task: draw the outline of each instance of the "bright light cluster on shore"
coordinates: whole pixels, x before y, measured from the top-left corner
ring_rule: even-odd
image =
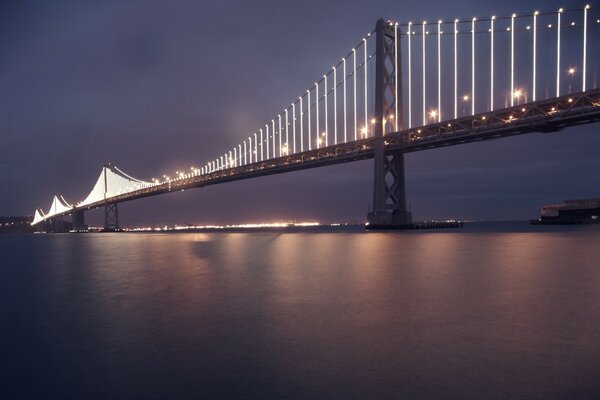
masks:
[[[297,222],[293,223],[285,222],[257,223],[222,225],[176,225],[171,227],[167,226],[159,227],[142,227],[123,229],[126,231],[174,231],[197,230],[207,230],[230,229],[263,229],[282,228],[305,227],[311,227],[324,226],[319,222],[314,222],[311,221],[307,222]],[[339,224],[331,224],[331,226],[339,226]]]

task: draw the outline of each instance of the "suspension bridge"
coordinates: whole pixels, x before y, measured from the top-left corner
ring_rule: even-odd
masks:
[[[407,210],[404,163],[405,153],[536,132],[551,132],[600,121],[600,89],[597,84],[599,64],[600,10],[587,5],[577,9],[565,9],[482,19],[474,18],[432,22],[406,23],[378,20],[374,29],[312,85],[263,126],[244,136],[244,140],[200,166],[168,176],[144,180],[136,179],[110,164],[104,165],[94,186],[85,199],[71,204],[60,195],[55,195],[48,210],[36,209],[32,224],[42,231],[58,231],[64,216],[72,215],[74,231],[86,230],[84,212],[103,207],[105,215],[105,230],[119,230],[118,204],[125,201],[238,180],[374,158],[374,179],[372,209],[366,218],[371,227],[400,228],[412,224],[412,214]]]

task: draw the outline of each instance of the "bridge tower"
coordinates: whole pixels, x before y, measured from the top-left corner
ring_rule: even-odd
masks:
[[[119,230],[119,221],[118,208],[117,203],[112,203],[108,202],[107,198],[108,194],[108,183],[107,170],[113,166],[109,163],[105,165],[103,170],[104,176],[104,189],[105,211],[105,220],[104,231],[113,232]]]
[[[72,214],[72,228],[73,230],[78,232],[87,230],[87,226],[85,223],[84,212],[83,208],[79,210],[75,210]]]
[[[373,127],[375,140],[374,147],[374,185],[372,209],[368,216],[369,228],[401,228],[412,223],[411,213],[407,210],[406,201],[404,161],[404,154],[399,151],[385,151],[385,134],[402,129],[402,80],[399,32],[397,27],[379,19],[376,26],[375,95],[375,114]]]

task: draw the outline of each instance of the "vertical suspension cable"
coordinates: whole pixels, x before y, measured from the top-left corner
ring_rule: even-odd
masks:
[[[285,141],[285,145],[287,150],[288,155],[290,153],[289,134],[289,129],[288,110],[290,108],[286,108],[285,113],[285,128],[286,126],[285,133],[286,137]]]
[[[457,84],[458,80],[457,67],[457,58],[458,48],[457,44],[458,40],[458,19],[455,19],[454,24],[454,118],[457,119],[458,117],[458,93]]]
[[[586,5],[584,9],[584,16],[583,39],[583,49],[582,72],[582,91],[585,92],[586,90],[586,75],[587,53],[587,26],[589,5]]]
[[[301,152],[305,151],[304,150],[303,141],[303,104],[302,97],[299,97],[300,113],[300,144]]]
[[[312,144],[311,123],[311,101],[310,90],[307,90],[307,103],[308,123],[308,150],[312,150]]]
[[[398,86],[398,58],[399,60],[398,53],[398,34],[397,36],[398,23],[395,23],[394,28],[394,76],[395,90],[394,94],[395,116],[395,131],[398,131],[398,105],[399,101]]]
[[[316,93],[315,92],[316,100],[316,139],[317,149],[320,148],[320,134],[319,113],[319,87],[318,82],[315,83]]]
[[[260,129],[260,141],[261,139],[260,146],[260,160],[261,162],[264,161],[264,154],[263,150],[264,144],[263,146],[264,141],[263,136],[263,131],[264,130]]]
[[[254,138],[254,162],[256,163],[258,160],[258,147],[257,138],[257,134],[256,132],[253,134]]]
[[[560,42],[561,36],[560,34],[561,30],[561,15],[564,9],[560,8],[557,14],[557,59],[556,72],[557,70],[556,77],[556,97],[560,97],[560,60],[561,40]]]
[[[407,37],[408,43],[408,129],[412,128],[412,69],[411,52],[412,54],[411,48],[412,26],[412,22],[409,22],[408,27],[408,39]]]
[[[438,108],[437,112],[438,118],[438,122],[441,122],[442,118],[441,101],[441,36],[442,32],[441,31],[441,27],[442,21],[438,19],[437,46],[437,55],[438,61],[437,65],[438,79]]]
[[[324,81],[324,96],[325,116],[325,147],[329,146],[328,145],[328,138],[329,134],[328,129],[329,124],[328,123],[328,96],[327,79],[327,75],[323,75]]]
[[[278,124],[279,142],[279,155],[282,156],[282,148],[283,150],[282,141],[282,131],[281,116],[282,115],[278,114]]]
[[[353,115],[354,119],[354,141],[358,140],[357,119],[357,78],[356,80],[357,70],[356,49],[354,48],[352,49],[353,59],[353,105],[354,111]]]
[[[490,80],[490,111],[494,111],[494,28],[495,16],[492,16],[490,22]]]
[[[475,29],[476,17],[473,17],[472,21],[471,40],[472,60],[471,70],[472,68],[472,78],[471,87],[472,91],[471,100],[471,114],[474,115],[475,113]]]
[[[510,103],[511,107],[514,106],[515,91],[514,88],[514,47],[515,45],[514,40],[514,36],[515,30],[514,25],[516,14],[512,14],[511,19],[511,28],[510,26],[511,34],[511,48],[510,65],[511,75],[510,82],[511,80],[510,99]]]
[[[296,118],[295,103],[296,102],[292,103],[293,124],[292,128],[293,144],[293,150],[295,154],[297,152],[296,145]]]
[[[269,129],[268,124],[265,125],[266,129],[266,158],[269,159],[270,159],[270,152],[269,135]]]
[[[423,21],[422,26],[422,93],[422,125],[425,126],[426,124],[426,39],[426,21]]]
[[[367,39],[363,37],[364,47],[364,102],[364,117],[365,125],[364,129],[365,133],[365,138],[367,137],[368,133],[368,114],[367,103],[368,105],[367,98],[367,63],[368,59],[367,50]]]
[[[245,139],[243,143],[244,145],[244,156],[243,158],[244,162],[243,160],[244,165],[247,165],[247,145]]]
[[[536,90],[537,83],[536,79],[537,79],[536,75],[537,63],[537,17],[539,13],[538,11],[535,11],[533,17],[533,66],[532,81],[533,79],[532,86],[532,101],[535,102],[536,100],[536,96],[537,88]]]
[[[276,137],[275,122],[273,118],[272,121],[272,136],[273,134],[272,141],[272,151],[273,149],[272,157],[274,158],[278,157],[276,155]]]
[[[334,107],[333,105],[334,111],[334,144],[337,145],[337,75],[336,68],[337,67],[333,66],[333,83],[334,103]]]
[[[347,141],[347,93],[346,80],[347,76],[346,71],[346,58],[342,58],[343,66],[343,118],[344,122],[343,126],[344,132],[344,143],[348,142]]]

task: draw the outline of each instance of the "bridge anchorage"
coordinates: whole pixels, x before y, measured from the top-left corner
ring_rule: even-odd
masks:
[[[246,179],[374,158],[372,207],[367,216],[367,229],[414,229],[444,227],[449,225],[414,223],[407,207],[404,158],[407,153],[537,132],[552,132],[579,125],[600,122],[600,90],[598,86],[600,59],[590,45],[600,43],[600,10],[586,6],[576,9],[477,19],[400,24],[379,19],[374,30],[303,93],[259,129],[252,132],[241,142],[201,166],[177,172],[175,177],[145,181],[131,177],[111,164],[104,165],[92,190],[84,200],[71,205],[60,195],[55,195],[48,211],[37,209],[32,225],[43,231],[86,231],[84,212],[93,209],[104,209],[104,231],[119,231],[118,203],[171,192]],[[69,214],[73,219],[72,225],[62,219]]]

